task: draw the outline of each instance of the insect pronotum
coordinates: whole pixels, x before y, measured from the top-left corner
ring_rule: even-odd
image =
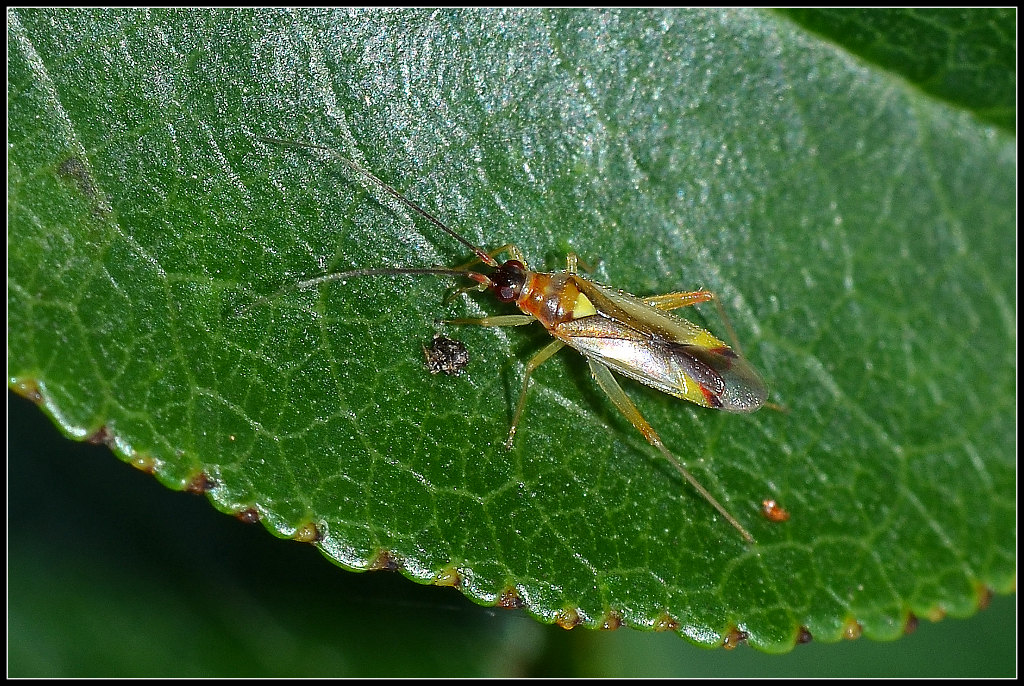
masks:
[[[555,339],[527,362],[522,388],[505,445],[510,448],[524,411],[531,375],[539,366],[566,345],[580,352],[587,360],[594,379],[618,409],[664,457],[750,544],[755,539],[671,452],[619,385],[613,371],[666,393],[706,407],[731,412],[753,412],[765,404],[766,388],[760,376],[738,353],[708,331],[668,311],[714,300],[714,293],[703,290],[639,297],[598,284],[578,273],[578,256],[568,253],[566,271],[549,273],[530,271],[519,248],[507,244],[488,253],[447,226],[436,217],[367,170],[330,148],[285,140],[261,139],[265,142],[326,151],[356,173],[471,250],[476,259],[461,268],[370,268],[331,273],[291,285],[287,290],[301,289],[360,276],[413,274],[452,275],[467,278],[476,283],[458,288],[455,293],[489,289],[499,301],[516,305],[523,314],[507,314],[474,319],[451,319],[448,323],[487,326],[517,326],[539,321]],[[469,268],[480,262],[492,270],[487,274]],[[510,258],[500,263],[495,256],[506,252]]]

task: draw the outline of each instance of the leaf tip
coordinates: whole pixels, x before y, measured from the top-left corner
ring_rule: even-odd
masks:
[[[656,619],[653,625],[654,631],[677,631],[680,626],[679,622],[665,610]]]
[[[107,426],[103,425],[85,439],[85,442],[94,445],[112,445],[113,437]]]
[[[985,584],[979,582],[975,585],[975,589],[978,609],[983,610],[988,608],[993,597],[993,590]]]
[[[12,379],[10,383],[10,388],[16,393],[37,405],[42,405],[44,399],[39,387],[38,382],[34,379],[22,378]]]
[[[131,451],[126,460],[128,464],[141,471],[152,476],[156,474],[159,466],[159,462],[155,457],[135,451]]]
[[[610,609],[606,613],[600,625],[600,629],[605,630],[616,630],[622,626],[623,621],[620,613],[614,609]]]
[[[914,633],[918,628],[920,620],[913,612],[907,614],[908,615],[904,625],[904,635],[909,635]]]

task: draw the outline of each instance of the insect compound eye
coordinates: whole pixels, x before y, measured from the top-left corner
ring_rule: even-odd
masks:
[[[525,285],[526,277],[525,265],[517,260],[509,260],[500,266],[494,273],[490,275],[491,287],[497,298],[503,302],[513,302],[519,297]]]

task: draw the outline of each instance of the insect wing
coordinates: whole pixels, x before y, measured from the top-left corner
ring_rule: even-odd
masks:
[[[647,304],[635,296],[605,287],[576,276],[577,288],[594,304],[597,314],[573,320],[559,326],[554,333],[584,355],[599,360],[617,372],[668,394],[688,400],[702,406],[734,412],[752,412],[763,405],[767,394],[764,383],[754,369],[723,342],[693,323]]]

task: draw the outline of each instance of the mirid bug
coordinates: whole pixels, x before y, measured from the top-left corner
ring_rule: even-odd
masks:
[[[350,169],[471,250],[476,259],[461,268],[371,268],[332,273],[294,284],[287,290],[300,289],[360,276],[413,274],[454,275],[476,282],[455,291],[490,290],[500,302],[514,304],[523,314],[505,314],[476,319],[451,319],[448,323],[487,326],[517,326],[539,321],[555,339],[533,356],[526,365],[523,384],[505,445],[510,449],[524,411],[531,376],[539,366],[566,345],[580,352],[587,360],[594,379],[618,409],[664,457],[750,544],[755,539],[666,447],[663,441],[619,385],[613,371],[656,389],[704,407],[732,412],[754,412],[766,402],[766,388],[760,376],[739,354],[711,333],[669,311],[714,300],[714,294],[703,290],[639,297],[594,282],[578,273],[578,257],[570,252],[565,271],[549,273],[531,271],[521,250],[509,244],[487,253],[372,173],[330,148],[291,141],[260,139],[270,143],[321,150],[331,154]],[[492,270],[486,273],[469,268],[481,263]],[[502,263],[495,258],[504,252],[510,257]]]

